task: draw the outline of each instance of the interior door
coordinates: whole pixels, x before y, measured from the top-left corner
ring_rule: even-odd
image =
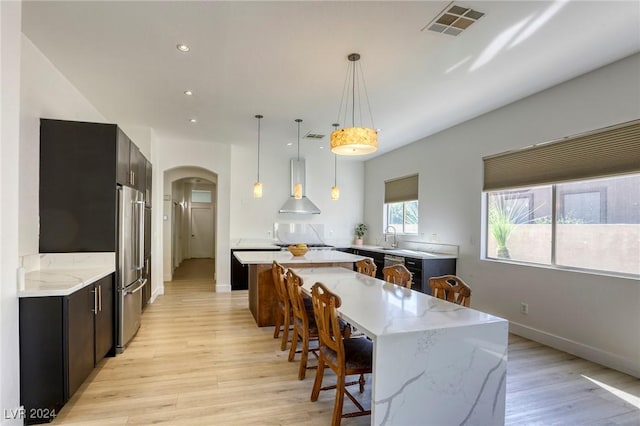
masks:
[[[213,217],[211,208],[192,208],[191,215],[191,237],[190,241],[191,255],[192,258],[213,258]]]

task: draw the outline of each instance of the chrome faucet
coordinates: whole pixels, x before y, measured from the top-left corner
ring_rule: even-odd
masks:
[[[388,225],[385,231],[385,243],[387,240],[388,232],[389,228],[393,230],[393,241],[391,245],[392,248],[397,248],[398,244],[397,243],[397,231],[394,226],[390,225]]]

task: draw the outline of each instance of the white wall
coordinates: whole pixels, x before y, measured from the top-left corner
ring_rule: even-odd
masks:
[[[18,259],[18,186],[20,77],[20,43],[21,1],[7,2],[2,1],[0,5],[0,93],[2,93],[0,104],[0,206],[0,282],[0,407],[3,411],[0,420],[1,425],[22,424],[18,417],[12,420],[11,416],[4,413],[16,413],[19,405],[19,359],[17,279]]]
[[[375,230],[381,229],[384,180],[414,172],[420,173],[420,230],[426,240],[436,233],[440,242],[460,245],[457,273],[473,287],[472,305],[476,308],[509,319],[511,331],[624,371],[640,377],[640,284],[637,280],[500,263],[480,260],[481,236],[482,157],[627,121],[640,118],[640,53],[487,114],[367,162],[365,166],[365,221]],[[519,313],[520,302],[529,303],[529,315]]]
[[[22,35],[21,80],[20,129],[20,208],[19,231],[20,240],[19,255],[24,255],[38,253],[39,223],[39,140],[40,118],[45,118],[97,122],[106,122],[105,118],[58,70],[33,44],[26,36]]]
[[[330,199],[331,191],[334,181],[334,155],[327,149],[322,150],[309,146],[301,149],[301,157],[306,158],[306,196],[320,208],[322,214],[316,215],[278,214],[278,211],[291,194],[290,178],[290,159],[296,156],[295,148],[291,150],[291,155],[283,155],[280,149],[270,149],[269,144],[263,144],[261,150],[261,169],[260,178],[263,185],[263,198],[253,198],[253,185],[256,179],[256,149],[233,146],[231,154],[232,185],[231,198],[231,236],[233,240],[241,238],[252,239],[272,239],[274,222],[304,222],[325,224],[326,242],[341,243],[350,243],[353,239],[353,227],[362,220],[364,200],[364,162],[342,157],[338,159],[338,185],[341,191],[340,199],[335,201]],[[312,143],[301,141],[301,146]]]

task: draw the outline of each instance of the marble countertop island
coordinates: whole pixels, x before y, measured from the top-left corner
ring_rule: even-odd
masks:
[[[343,318],[368,336],[374,342],[371,425],[457,425],[462,424],[495,425],[504,424],[506,385],[508,322],[501,318],[439,299],[343,268],[292,268],[303,279],[303,291],[310,293],[314,282],[321,282],[341,298],[342,303],[338,310]]]
[[[24,257],[22,261],[21,276],[19,280],[18,298],[34,297],[67,296],[108,275],[115,272],[115,253],[56,253],[54,254],[39,254]]]

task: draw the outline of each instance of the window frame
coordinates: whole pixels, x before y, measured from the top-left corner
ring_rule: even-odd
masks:
[[[419,213],[418,216],[418,221],[416,224],[417,228],[416,232],[405,232],[406,224],[406,203],[417,202],[417,212],[419,212],[419,199],[413,199],[411,200],[401,201],[390,203],[383,203],[383,234],[386,233],[389,226],[394,226],[392,227],[396,228],[400,225],[394,224],[390,224],[389,221],[390,214],[389,213],[390,206],[393,204],[402,204],[402,218],[403,216],[402,230],[396,229],[396,235],[419,235]]]
[[[616,271],[581,267],[558,264],[556,260],[557,236],[557,229],[558,213],[565,214],[562,212],[558,212],[558,204],[559,198],[567,194],[587,193],[598,192],[600,195],[600,202],[601,224],[603,216],[606,220],[607,206],[607,189],[603,187],[592,190],[578,190],[572,191],[558,190],[558,186],[565,184],[567,182],[556,182],[547,185],[551,187],[551,243],[550,247],[551,251],[550,263],[540,263],[529,261],[506,258],[500,258],[496,256],[491,256],[488,249],[490,236],[489,223],[489,207],[490,209],[489,197],[491,193],[506,191],[512,191],[515,193],[536,187],[534,185],[523,187],[482,192],[482,227],[481,234],[483,239],[480,260],[493,262],[528,266],[541,268],[586,273],[596,275],[636,279],[640,278],[640,274],[631,273]],[[640,177],[640,173],[631,173],[626,176],[636,176]],[[588,181],[592,179],[582,179],[577,182]],[[617,176],[609,176],[601,178],[614,178]],[[604,223],[608,223],[607,219]]]

